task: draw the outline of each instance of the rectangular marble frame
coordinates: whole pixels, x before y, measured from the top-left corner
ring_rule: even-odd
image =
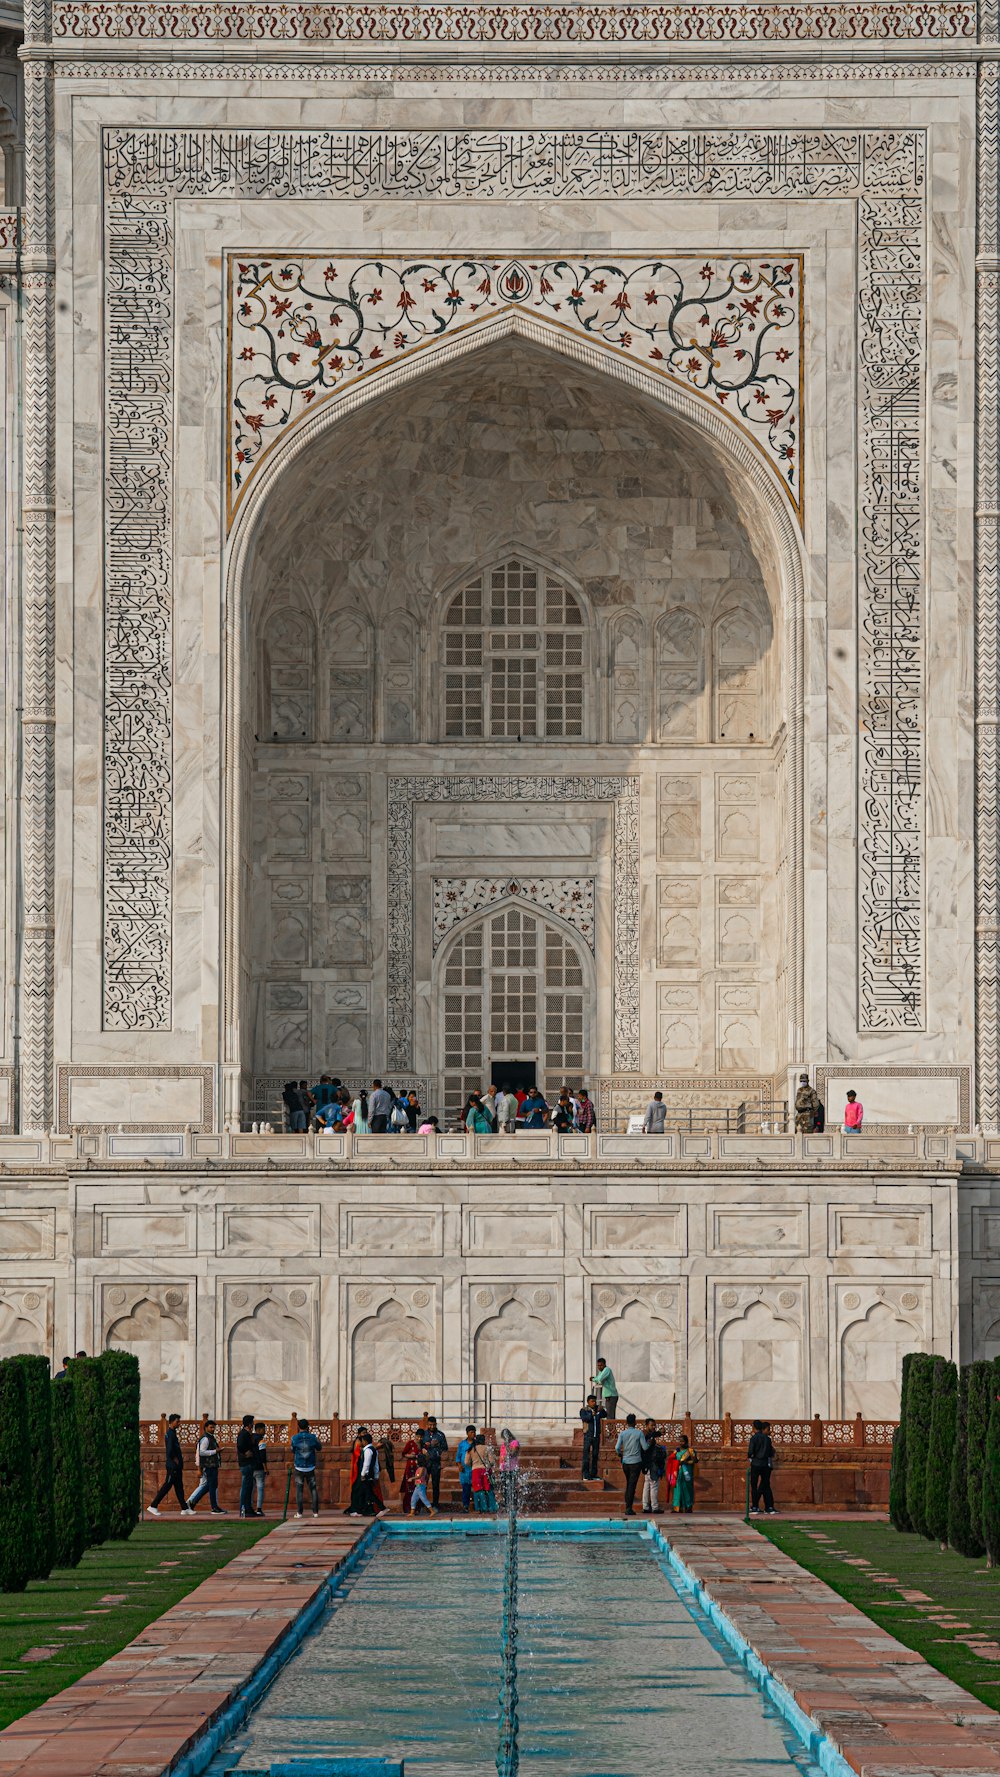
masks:
[[[907,1204],[905,1208],[894,1208],[890,1205],[861,1206],[832,1203],[828,1206],[829,1255],[832,1259],[889,1257],[893,1260],[930,1257],[933,1245],[933,1212],[931,1204]],[[903,1241],[899,1237],[903,1220],[911,1224],[917,1239]],[[886,1228],[886,1239],[876,1240],[872,1232],[880,1223]],[[852,1220],[859,1224],[857,1237],[852,1243],[849,1230]]]
[[[339,1251],[342,1258],[383,1258],[442,1257],[444,1253],[444,1207],[420,1206],[410,1203],[394,1203],[389,1200],[379,1204],[341,1204],[339,1214]],[[370,1225],[367,1237],[363,1231],[364,1224]],[[407,1229],[410,1233],[410,1244],[406,1239]]]
[[[724,1203],[708,1203],[706,1213],[706,1254],[711,1258],[725,1257],[742,1258],[752,1255],[804,1258],[810,1256],[809,1203],[805,1202],[793,1203],[739,1204],[728,1201]],[[732,1238],[726,1239],[722,1224],[729,1218],[742,1220],[751,1228],[756,1225],[762,1231],[750,1240],[740,1242]],[[776,1238],[774,1230],[784,1228],[790,1231],[791,1239],[786,1243]]]
[[[603,1204],[585,1203],[583,1207],[583,1252],[585,1257],[608,1259],[669,1257],[682,1258],[688,1254],[688,1208],[686,1204],[622,1203],[616,1199]],[[637,1231],[647,1224],[649,1232],[641,1246],[613,1242],[606,1225],[613,1222],[631,1222]]]

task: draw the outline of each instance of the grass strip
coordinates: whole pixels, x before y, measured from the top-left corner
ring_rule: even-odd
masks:
[[[984,1559],[970,1560],[949,1550],[944,1552],[918,1534],[901,1534],[886,1523],[774,1520],[755,1525],[762,1535],[927,1662],[990,1707],[1000,1710],[1000,1570],[987,1571]]]
[[[220,1526],[205,1518],[139,1524],[128,1541],[109,1543],[87,1550],[77,1568],[54,1570],[46,1580],[31,1582],[23,1594],[0,1594],[0,1729],[6,1726],[97,1667],[133,1640],[145,1627],[274,1526],[237,1520]]]

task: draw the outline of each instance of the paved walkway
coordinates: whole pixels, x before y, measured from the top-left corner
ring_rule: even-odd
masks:
[[[332,1515],[281,1526],[217,1571],[113,1658],[0,1733],[0,1777],[158,1777],[233,1697],[369,1526]]]
[[[681,1524],[671,1516],[660,1521],[677,1552],[772,1672],[791,1690],[801,1708],[820,1724],[851,1765],[864,1777],[996,1777],[1000,1774],[1000,1715],[960,1688],[739,1520],[695,1516]]]
[[[159,1777],[236,1693],[368,1527],[334,1514],[279,1527],[191,1592],[115,1657],[0,1734],[0,1777]],[[773,1673],[787,1685],[802,1708],[818,1721],[861,1777],[1000,1777],[1000,1716],[945,1678],[738,1519],[706,1515],[681,1522],[669,1515],[660,1521],[677,1551]]]

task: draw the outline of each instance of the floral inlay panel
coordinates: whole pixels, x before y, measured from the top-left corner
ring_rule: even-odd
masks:
[[[678,384],[728,413],[754,441],[800,512],[799,432],[803,325],[801,256],[674,255],[668,260],[644,256],[414,259],[327,254],[258,255],[233,253],[228,260],[230,364],[229,449],[229,513],[232,518],[258,465],[304,416],[382,368],[507,311],[518,310],[601,345]]]
[[[592,878],[520,877],[435,879],[433,885],[433,951],[437,950],[449,931],[467,916],[516,898],[557,914],[581,934],[592,952],[595,947],[595,886]]]

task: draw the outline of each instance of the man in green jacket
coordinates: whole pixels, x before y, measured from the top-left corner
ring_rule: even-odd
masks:
[[[599,1399],[605,1410],[609,1424],[615,1419],[619,1395],[613,1372],[602,1356],[598,1355],[596,1361],[596,1371],[591,1380]]]

